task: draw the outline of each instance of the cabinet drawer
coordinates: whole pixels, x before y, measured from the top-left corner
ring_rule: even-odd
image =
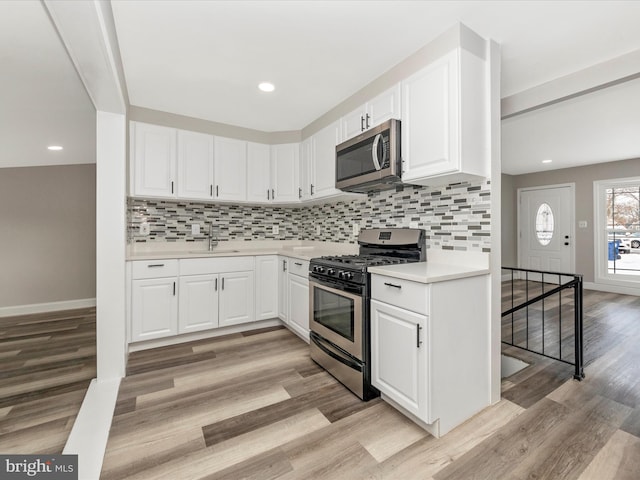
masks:
[[[243,256],[241,257],[228,257],[208,258],[180,259],[180,275],[195,275],[241,271],[254,271],[254,256]]]
[[[292,258],[288,258],[288,264],[289,272],[296,275],[304,277],[308,277],[309,267],[309,261]]]
[[[132,262],[132,279],[142,279],[168,277],[178,276],[178,261],[175,259],[170,259],[168,260],[154,260],[136,261]]]
[[[376,274],[372,274],[371,298],[382,302],[400,307],[420,314],[427,315],[429,307],[429,285],[419,283]]]

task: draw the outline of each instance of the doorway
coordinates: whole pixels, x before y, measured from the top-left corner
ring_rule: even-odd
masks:
[[[520,268],[550,272],[573,273],[575,269],[575,263],[574,194],[575,188],[574,184],[518,189],[518,262]],[[549,277],[545,282],[557,283],[559,279]],[[529,280],[537,280],[530,276]]]

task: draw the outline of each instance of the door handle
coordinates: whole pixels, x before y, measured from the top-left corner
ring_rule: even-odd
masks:
[[[271,195],[273,200],[275,200],[275,190],[273,189],[271,189],[272,195]]]
[[[218,278],[216,278],[215,281],[214,291],[218,291]]]
[[[299,188],[299,199],[303,198],[302,197],[302,190],[303,189]]]
[[[221,290],[224,290],[224,277],[222,277],[221,282]]]
[[[270,197],[270,191],[271,190],[267,189],[267,198],[269,201]]]
[[[285,260],[283,260],[283,272],[286,272],[287,270],[287,261]]]
[[[403,287],[400,285],[389,283],[385,282],[384,285],[395,288],[400,289]]]
[[[367,112],[366,117],[366,127],[367,129],[370,128],[370,122],[369,124],[370,116]]]
[[[422,327],[418,324],[416,324],[417,329],[416,330],[416,347],[419,348],[420,348],[422,342],[420,338],[420,331]]]
[[[176,294],[176,283],[174,280],[173,285],[173,296],[177,295]]]
[[[364,123],[365,120],[363,116],[361,116],[361,132],[365,130]]]
[[[163,267],[166,265],[164,264],[151,264],[146,267],[150,268]]]
[[[313,195],[314,195],[314,185],[312,184],[310,184],[310,194]]]
[[[216,197],[220,196],[219,195],[219,187],[220,186],[216,185]]]

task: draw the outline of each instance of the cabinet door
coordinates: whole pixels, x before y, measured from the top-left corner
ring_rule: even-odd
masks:
[[[254,202],[271,202],[274,191],[271,184],[270,149],[270,145],[247,142],[247,200]]]
[[[371,300],[371,336],[372,384],[390,398],[413,414],[426,421],[428,404],[427,393],[428,377],[429,371],[426,350],[428,348],[426,324],[427,317],[393,306],[373,300]]]
[[[336,152],[335,148],[339,141],[338,137],[339,133],[339,125],[337,122],[326,127],[318,132],[313,136],[314,140],[313,164],[314,193],[313,197],[320,197],[336,193],[339,191],[335,188],[335,172]]]
[[[214,274],[208,274],[206,275],[195,275],[181,276],[179,282],[179,310],[178,333],[185,333],[215,328],[218,326],[218,275]]]
[[[299,198],[299,155],[300,143],[288,144],[273,145],[271,151],[272,157],[272,179],[275,191],[275,201],[280,202],[297,201]]]
[[[286,323],[288,323],[289,314],[288,289],[288,258],[284,257],[279,257],[278,280],[278,290],[279,294],[278,309],[278,317]]]
[[[304,200],[311,198],[311,186],[314,182],[313,157],[314,156],[315,140],[312,136],[303,141],[300,148],[300,174],[299,199]]]
[[[205,199],[209,200],[213,198],[214,167],[213,160],[213,136],[194,132],[178,130],[178,183],[177,194],[179,198]]]
[[[161,278],[132,280],[132,341],[140,341],[169,336],[177,334],[177,315],[178,311],[177,292],[177,277]]]
[[[402,130],[403,180],[410,182],[414,179],[457,171],[460,167],[459,145],[458,58],[458,49],[448,54],[406,79],[402,83],[402,111],[403,117]]]
[[[246,172],[247,142],[234,139],[215,136],[214,139],[214,158],[215,198],[221,200],[226,200],[245,201],[247,197],[246,194]]]
[[[289,320],[289,326],[305,338],[309,340],[309,285],[308,278],[303,277],[296,275],[290,274],[288,282],[289,288],[288,294],[290,303]]]
[[[366,105],[363,105],[350,113],[342,117],[340,121],[341,123],[341,130],[342,136],[341,141],[345,141],[360,134],[361,133],[366,130],[365,123],[365,115]]]
[[[166,198],[175,198],[176,156],[176,129],[135,122],[131,122],[132,139],[133,191],[133,196],[148,196]]]
[[[270,319],[278,317],[278,257],[275,255],[256,256],[256,311],[255,320],[261,320]]]
[[[379,95],[367,103],[365,117],[365,127],[370,128],[374,127],[392,118],[401,119],[401,83],[395,84],[395,86]],[[367,113],[370,117],[366,117]]]
[[[246,271],[244,272],[233,272],[220,274],[219,309],[219,325],[220,327],[245,323],[253,321],[255,316],[254,285],[254,271]]]

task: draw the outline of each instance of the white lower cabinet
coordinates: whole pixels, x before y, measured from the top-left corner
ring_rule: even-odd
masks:
[[[308,277],[305,277],[290,273],[288,283],[288,296],[290,301],[289,306],[289,326],[301,336],[308,340],[309,338],[309,284]]]
[[[402,411],[436,437],[443,435],[490,404],[490,336],[489,275],[480,275],[452,280],[423,283],[372,273],[371,284],[371,364],[372,384],[382,392],[383,399]]]
[[[279,264],[277,255],[267,255],[256,257],[255,261],[256,281],[256,307],[255,320],[265,320],[275,318],[279,316],[279,300],[278,295],[279,273],[278,269]]]
[[[204,330],[218,327],[218,287],[219,279],[217,274],[207,274],[203,275],[192,275],[180,277],[179,286],[179,308],[178,333],[185,333]]]
[[[220,274],[219,311],[219,327],[234,325],[253,321],[255,317],[254,306],[254,271],[244,271]]]
[[[132,280],[132,316],[133,320],[131,331],[132,341],[142,341],[169,336],[177,334],[178,303],[177,298],[177,277],[165,277],[163,278],[136,279]]]
[[[425,339],[427,328],[427,317],[398,307],[372,300],[371,305],[371,314],[372,384],[387,395],[391,399],[411,413],[420,417],[427,417],[428,395],[428,359],[426,352],[428,343]]]

